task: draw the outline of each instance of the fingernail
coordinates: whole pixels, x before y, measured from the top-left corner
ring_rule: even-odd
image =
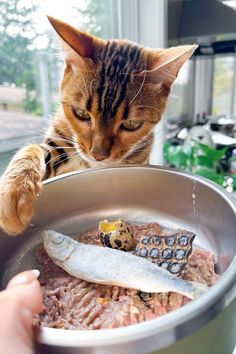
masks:
[[[37,269],[33,269],[32,271],[34,274],[36,278],[37,279],[38,279],[40,275],[40,271]]]
[[[39,277],[40,273],[40,271],[36,269],[34,269],[28,272],[24,273],[22,273],[17,275],[10,281],[9,285],[10,287],[13,286],[21,285],[25,284],[29,284]],[[32,275],[30,278],[30,272],[34,274],[34,276],[32,279]]]

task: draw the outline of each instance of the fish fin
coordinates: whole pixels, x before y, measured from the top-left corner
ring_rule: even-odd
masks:
[[[192,292],[193,299],[197,298],[208,290],[209,288],[206,284],[195,282],[190,281],[189,283],[191,283],[194,288],[193,293]]]
[[[104,285],[112,285],[111,282],[112,281],[108,281],[99,279],[94,279],[90,281],[93,282]]]
[[[117,282],[112,281],[110,280],[98,279],[86,277],[86,279],[83,279],[92,283],[96,283],[98,284],[111,286],[112,285],[119,286],[123,286],[121,285]]]

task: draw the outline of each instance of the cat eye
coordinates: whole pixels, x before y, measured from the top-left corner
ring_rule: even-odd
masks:
[[[128,120],[126,121],[125,121],[121,124],[120,128],[124,130],[133,131],[138,130],[143,124],[143,122],[142,121]]]
[[[90,114],[86,111],[82,109],[74,107],[73,105],[71,109],[73,114],[76,118],[77,118],[82,121],[90,121],[91,119],[91,118]]]

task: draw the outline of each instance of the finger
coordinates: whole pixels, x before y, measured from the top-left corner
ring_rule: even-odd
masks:
[[[7,286],[7,288],[11,288],[13,286],[27,284],[31,283],[34,280],[38,278],[40,274],[39,270],[35,269],[34,270],[30,270],[28,271],[22,272],[19,274],[18,274],[11,279]]]
[[[0,303],[0,353],[9,354],[23,353],[26,354],[33,354],[32,343],[32,316],[30,312],[24,308],[20,308],[18,304],[9,299],[5,298],[1,298]]]
[[[31,271],[20,273],[9,282],[7,289],[0,293],[0,353],[9,354],[23,353],[26,354],[33,354],[32,341],[32,315],[42,310],[42,296],[39,283],[36,277],[39,275],[39,272]],[[12,340],[12,336],[14,336],[14,340]]]
[[[20,308],[27,309],[32,315],[37,313],[41,311],[42,309],[42,296],[39,282],[35,279],[28,284],[18,285],[13,285],[9,283],[10,287],[0,293],[0,306],[2,300],[6,300],[14,302]]]

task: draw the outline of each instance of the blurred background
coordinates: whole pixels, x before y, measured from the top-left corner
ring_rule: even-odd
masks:
[[[151,158],[151,163],[164,164],[193,172],[211,179],[222,185],[231,193],[236,187],[236,54],[236,0],[71,0],[54,2],[56,0],[0,0],[0,174],[2,173],[14,152],[26,143],[40,141],[59,103],[58,86],[63,63],[60,58],[58,41],[46,18],[47,14],[61,19],[79,28],[104,38],[126,38],[154,48],[167,47],[180,44],[197,43],[199,47],[192,59],[184,65],[173,87],[163,121],[156,127],[156,141]]]

